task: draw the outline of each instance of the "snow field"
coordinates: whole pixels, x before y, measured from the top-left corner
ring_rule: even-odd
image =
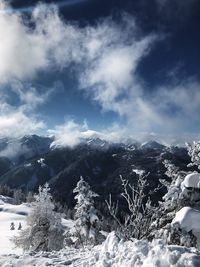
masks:
[[[120,241],[111,233],[103,244],[92,248],[77,249],[68,247],[58,252],[40,252],[36,254],[26,253],[18,256],[16,255],[2,256],[0,259],[0,266],[5,267],[29,267],[38,266],[43,267],[48,266],[65,267],[63,266],[78,267],[200,267],[200,254],[194,249],[188,249],[184,247],[176,246],[166,246],[162,241],[158,240],[151,243],[144,241],[139,241],[135,240],[126,242]]]
[[[78,249],[70,247],[66,247],[60,251],[53,252],[23,253],[21,249],[15,249],[10,239],[11,238],[20,232],[17,230],[10,230],[10,223],[13,222],[17,228],[20,221],[24,229],[25,225],[26,214],[30,213],[30,208],[27,204],[15,205],[7,203],[0,198],[0,242],[0,267],[44,267],[49,266],[62,267],[66,266],[73,267],[200,267],[200,254],[196,249],[177,246],[167,246],[160,240],[155,240],[151,243],[144,240],[140,241],[136,240],[124,242],[118,238],[114,232],[110,233],[107,237],[106,241],[102,244],[94,247],[86,247]],[[62,222],[65,227],[73,228],[73,221],[63,219]]]
[[[8,203],[3,202],[5,201],[9,201],[9,199],[3,199],[1,196],[0,201],[0,235],[1,239],[0,244],[0,255],[5,254],[15,253],[16,254],[22,254],[22,250],[18,248],[15,248],[11,240],[11,239],[19,233],[19,230],[17,230],[19,223],[21,222],[23,229],[26,225],[26,222],[25,222],[27,214],[30,212],[30,207],[26,204],[17,205],[13,205]],[[10,226],[11,222],[13,222],[15,226],[15,230],[10,230]]]

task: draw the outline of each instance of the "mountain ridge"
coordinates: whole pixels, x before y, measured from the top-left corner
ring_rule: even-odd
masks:
[[[21,147],[25,147],[23,153],[27,152],[27,154],[21,154],[17,161],[15,158],[13,161],[5,157],[0,157],[0,185],[7,185],[13,188],[20,188],[26,191],[36,191],[38,186],[48,181],[57,199],[61,201],[67,201],[72,207],[73,203],[73,189],[81,175],[82,175],[105,200],[111,192],[117,198],[120,194],[121,189],[119,176],[121,175],[133,183],[135,183],[141,170],[151,174],[148,177],[150,187],[153,188],[157,186],[160,178],[166,178],[164,167],[162,163],[164,159],[170,159],[184,170],[189,162],[189,157],[185,148],[171,147],[167,147],[154,141],[149,141],[144,144],[136,143],[129,144],[108,142],[100,139],[89,139],[73,147],[51,147],[51,143],[54,139],[50,137],[27,136],[19,140],[22,142]],[[28,148],[31,152],[26,150]]]

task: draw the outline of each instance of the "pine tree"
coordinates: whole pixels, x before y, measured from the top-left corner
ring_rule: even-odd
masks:
[[[186,143],[187,149],[188,149],[188,153],[191,158],[191,163],[187,166],[191,167],[189,166],[197,166],[199,170],[200,168],[200,141],[197,142],[195,141],[191,144]]]
[[[163,163],[166,169],[166,170],[165,174],[171,179],[171,183],[164,180],[160,180],[160,181],[167,189],[167,193],[164,195],[163,200],[164,200],[161,204],[165,210],[169,212],[174,211],[174,212],[184,206],[186,200],[183,193],[182,187],[182,183],[184,179],[187,174],[188,173],[184,171],[180,171],[178,167],[177,167],[169,161],[165,160]]]
[[[46,251],[58,250],[63,248],[63,239],[64,241],[63,233],[63,229],[61,223],[61,217],[58,213],[54,212],[54,205],[52,201],[52,197],[50,193],[50,189],[48,184],[45,184],[42,188],[40,185],[38,195],[35,196],[35,202],[32,203],[33,207],[31,212],[27,219],[27,228],[21,231],[19,236],[14,238],[14,242],[17,246],[21,247],[25,250],[37,251],[41,250]]]
[[[79,183],[78,181],[76,188],[72,191],[76,194],[75,198],[77,202],[77,203],[75,207],[75,234],[77,238],[79,244],[95,243],[97,242],[98,226],[99,218],[98,220],[97,212],[94,206],[94,198],[99,196],[97,195],[99,194],[94,193],[90,188],[89,184],[81,177]]]
[[[16,189],[18,190],[14,190],[13,198],[15,206],[16,205],[20,205],[22,202],[24,197],[23,193],[21,189]]]
[[[29,203],[33,202],[35,199],[34,198],[34,194],[30,191],[29,191],[26,197],[26,202]]]

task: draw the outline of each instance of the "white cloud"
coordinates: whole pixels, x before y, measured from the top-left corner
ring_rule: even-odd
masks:
[[[47,70],[60,60],[60,48],[65,47],[61,41],[64,40],[62,36],[62,22],[59,18],[56,7],[52,5],[49,10],[43,5],[39,5],[34,11],[32,18],[32,23],[35,27],[30,27],[25,22],[19,13],[5,12],[9,7],[5,1],[1,1],[0,24],[0,34],[1,38],[0,47],[0,97],[0,127],[1,131],[0,136],[17,137],[35,132],[41,129],[45,128],[45,124],[42,120],[38,119],[35,109],[40,105],[46,102],[53,90],[51,87],[48,91],[43,89],[43,92],[26,81],[33,79],[40,70]],[[10,92],[15,92],[14,99],[15,97],[14,105],[9,104]],[[57,33],[57,28],[61,30]],[[9,87],[4,86],[9,84]]]
[[[36,89],[30,85],[22,83],[18,81],[14,81],[10,86],[11,90],[15,95],[13,96],[18,104],[12,104],[14,105],[9,104],[10,94],[6,88],[2,88],[1,92],[0,103],[0,137],[21,137],[26,134],[36,133],[46,127],[45,123],[39,118],[35,111],[39,105],[41,105],[46,102],[50,95],[53,91],[53,88],[43,93],[39,93]]]
[[[68,120],[70,121],[66,121],[64,125],[56,126],[54,130],[49,130],[49,133],[55,135],[55,140],[52,145],[53,146],[68,146],[72,147],[76,145],[81,142],[81,140],[88,134],[88,136],[90,136],[90,133],[93,134],[92,132],[88,133],[87,125],[85,123],[81,125],[76,123],[72,120]]]
[[[1,57],[0,66],[0,82],[9,82],[12,78],[20,79],[29,78],[35,75],[36,71],[40,69],[48,66],[48,62],[46,57],[46,53],[45,49],[41,49],[45,41],[38,37],[40,36],[33,35],[23,23],[21,17],[15,14],[0,13],[0,33],[1,37],[0,50],[0,59]]]
[[[6,114],[0,115],[0,129],[1,129],[0,133],[0,137],[19,137],[32,132],[36,132],[39,130],[44,128],[45,126],[43,122],[37,120],[32,117],[31,118],[26,115],[22,112],[18,111],[14,111],[9,113],[7,112]]]
[[[23,83],[15,80],[11,85],[11,91],[15,93],[20,102],[20,109],[26,111],[34,110],[38,105],[41,105],[46,102],[56,89],[58,87],[53,88],[49,88],[45,90],[43,89],[44,92],[40,92],[36,87],[34,87],[30,84]]]
[[[103,19],[94,26],[81,27],[61,20],[58,13],[58,9],[53,5],[40,4],[32,12],[32,28],[25,23],[19,13],[6,12],[6,3],[1,1],[2,5],[0,15],[0,34],[1,38],[0,47],[0,84],[13,83],[12,89],[17,95],[20,101],[20,105],[17,109],[9,106],[1,92],[0,109],[4,111],[0,116],[0,125],[3,134],[11,134],[13,127],[15,134],[38,129],[45,126],[34,114],[34,108],[46,102],[51,92],[38,92],[37,88],[31,86],[27,89],[23,82],[31,81],[40,71],[47,71],[51,69],[63,70],[73,64],[81,90],[85,90],[89,98],[101,106],[103,111],[115,111],[122,119],[126,129],[120,125],[101,133],[103,137],[113,136],[114,140],[120,135],[131,135],[132,133],[158,131],[166,132],[183,131],[191,126],[193,122],[199,123],[198,112],[200,104],[199,82],[192,80],[188,80],[161,86],[153,90],[149,89],[138,75],[138,67],[144,57],[148,55],[155,43],[161,36],[155,35],[142,36],[133,18],[124,13],[118,23],[109,18]],[[75,144],[80,141],[83,136],[92,134],[87,127],[78,125],[71,121],[55,128],[55,132],[63,144]],[[162,4],[169,2],[162,0]]]
[[[17,13],[6,12],[7,9],[5,2],[2,2],[1,11],[5,10],[5,12],[0,12],[0,34],[1,38],[0,47],[0,83],[10,82],[11,79],[25,80],[33,78],[40,70],[46,70],[53,67],[62,67],[74,61],[78,61],[80,56],[79,53],[79,36],[80,32],[75,29],[77,28],[66,24],[59,18],[58,11],[55,5],[48,5],[40,4],[33,10],[32,17],[32,27],[28,26],[24,21],[21,15]]]
[[[54,130],[48,130],[49,134],[54,135],[55,141],[50,145],[53,147],[73,147],[87,140],[98,138],[105,140],[112,143],[119,143],[121,142],[130,144],[131,143],[138,142],[142,143],[148,141],[155,140],[167,146],[174,145],[185,146],[185,142],[191,142],[195,140],[199,141],[199,134],[187,132],[175,133],[168,133],[166,132],[162,134],[153,132],[134,132],[130,129],[128,127],[117,124],[112,125],[106,129],[99,131],[91,130],[86,123],[79,124],[72,120],[68,120],[62,125],[56,126]]]
[[[200,103],[200,94],[199,92],[200,84],[197,80],[188,78],[179,81],[178,79],[169,81],[167,85],[164,84],[155,88],[148,88],[147,86],[138,75],[138,67],[143,58],[148,55],[157,40],[161,40],[162,36],[155,35],[143,36],[138,36],[136,27],[133,18],[123,18],[119,25],[110,23],[109,20],[104,24],[98,26],[95,33],[91,30],[92,34],[88,35],[89,43],[89,55],[85,71],[81,72],[80,87],[86,91],[89,97],[99,103],[104,111],[113,111],[119,114],[127,122],[122,124],[127,126],[126,135],[134,135],[131,133],[151,132],[166,133],[166,134],[178,132],[188,132],[193,131],[192,127],[200,122],[198,114]]]
[[[20,106],[15,112],[28,118],[27,111],[33,110],[36,106],[45,102],[49,95],[48,93],[38,93],[37,89],[31,86],[27,89],[23,82],[33,79],[40,70],[47,70],[50,68],[57,68],[61,69],[72,64],[76,63],[78,73],[80,82],[80,87],[92,87],[92,92],[93,98],[101,104],[104,110],[110,110],[110,105],[112,105],[114,111],[122,115],[127,114],[121,106],[121,101],[117,102],[117,98],[129,96],[135,77],[132,76],[135,73],[138,63],[147,52],[154,40],[155,36],[150,36],[142,38],[136,37],[137,33],[137,29],[133,18],[123,15],[120,23],[114,23],[111,18],[106,19],[93,27],[88,26],[83,28],[64,22],[59,18],[58,11],[54,5],[48,6],[41,4],[34,9],[32,15],[32,28],[25,24],[20,14],[7,12],[6,4],[1,10],[5,11],[0,13],[0,34],[3,41],[0,44],[0,83],[12,83],[12,89],[17,95],[20,100]],[[135,85],[134,92],[134,96],[140,94],[140,88],[138,93]],[[5,125],[5,120],[2,116],[3,125]],[[34,121],[31,115],[30,122]],[[9,119],[7,124],[11,124]],[[69,129],[74,131],[73,127]]]
[[[100,138],[109,141],[115,142],[120,141],[122,136],[119,134],[121,130],[114,126],[108,130],[107,130],[100,132],[93,130],[90,129],[85,121],[82,125],[77,123],[73,120],[68,120],[62,125],[60,125],[56,126],[54,130],[48,130],[49,134],[51,134],[55,136],[55,140],[52,144],[53,147],[67,146],[71,147],[75,146],[81,142],[86,139],[95,138]]]

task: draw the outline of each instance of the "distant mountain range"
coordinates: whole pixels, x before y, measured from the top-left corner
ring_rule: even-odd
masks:
[[[33,135],[17,139],[10,139],[8,138],[0,139],[0,184],[6,184],[13,188],[21,188],[24,190],[37,190],[39,185],[48,181],[57,200],[63,201],[67,201],[69,206],[73,206],[73,189],[81,175],[90,183],[92,187],[104,200],[111,192],[115,198],[120,196],[121,189],[119,175],[121,174],[124,178],[129,179],[133,184],[137,180],[138,174],[142,172],[150,173],[148,178],[150,187],[153,188],[157,185],[160,178],[166,178],[164,174],[165,170],[162,163],[164,159],[169,159],[182,169],[185,169],[190,160],[185,148],[175,147],[167,147],[155,141],[149,141],[145,143],[133,142],[125,143],[114,143],[108,142],[99,138],[86,139],[78,145],[72,148],[55,145],[54,137],[45,137]],[[164,191],[161,190],[157,197],[160,198]]]

